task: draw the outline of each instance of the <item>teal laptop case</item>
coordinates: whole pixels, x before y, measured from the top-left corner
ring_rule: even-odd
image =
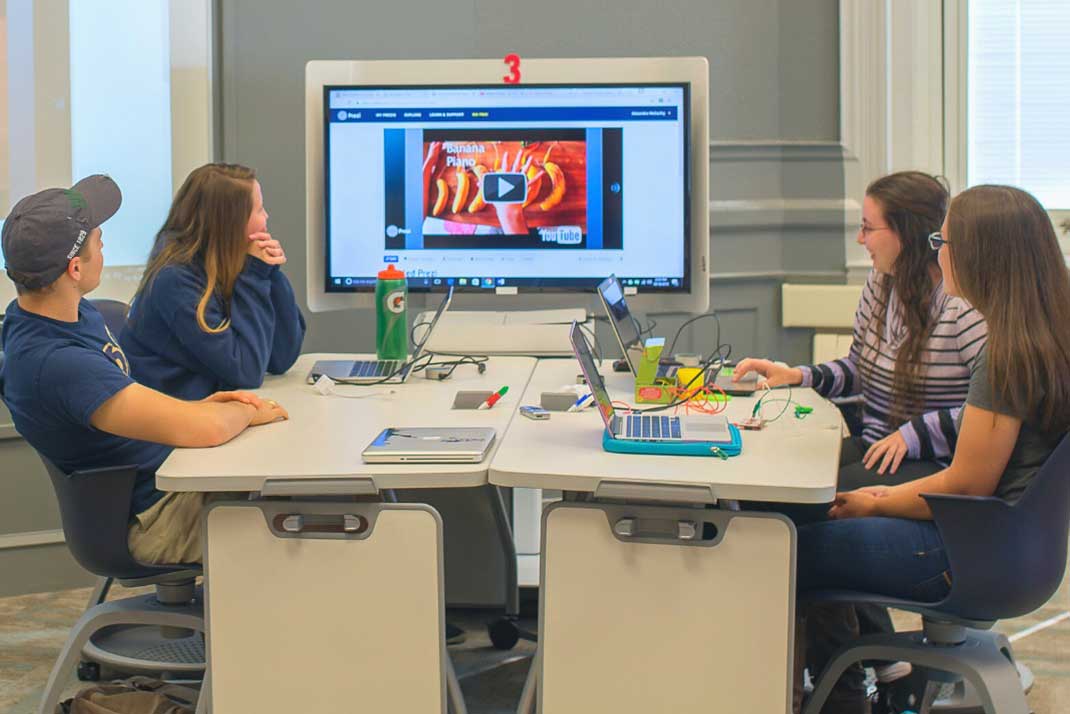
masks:
[[[607,430],[603,432],[602,446],[605,451],[616,453],[688,456],[727,457],[740,455],[742,448],[742,440],[740,430],[733,424],[729,423],[728,428],[732,439],[727,442],[697,441],[677,442],[663,441],[625,440],[613,438]]]

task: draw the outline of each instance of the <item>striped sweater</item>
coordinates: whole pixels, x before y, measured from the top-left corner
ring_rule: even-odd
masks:
[[[908,458],[948,461],[953,453],[958,433],[958,418],[968,391],[972,364],[986,341],[987,327],[981,315],[962,299],[945,295],[942,282],[935,287],[931,303],[935,324],[920,354],[922,365],[919,388],[920,413],[901,426],[899,431],[908,445]],[[874,310],[887,309],[877,296],[877,272],[870,271],[856,312],[852,345],[848,357],[817,365],[802,366],[803,386],[811,387],[824,397],[833,398],[861,394],[863,398],[863,441],[872,443],[889,435],[888,415],[895,400],[894,369],[896,354],[907,333],[901,312],[902,306],[893,288],[888,296],[892,308],[886,318],[883,339],[865,329]]]

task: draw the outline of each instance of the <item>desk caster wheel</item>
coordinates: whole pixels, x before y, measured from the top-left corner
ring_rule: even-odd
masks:
[[[100,667],[98,663],[94,662],[88,662],[84,661],[79,663],[77,670],[77,677],[79,681],[88,682],[95,682],[100,680],[101,676]]]
[[[520,637],[520,632],[515,622],[508,618],[501,618],[487,625],[488,634],[494,647],[499,650],[510,650],[516,645]]]

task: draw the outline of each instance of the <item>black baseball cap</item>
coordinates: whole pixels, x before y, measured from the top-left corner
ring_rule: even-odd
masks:
[[[71,259],[78,255],[89,233],[115,214],[121,204],[122,197],[119,187],[109,176],[97,174],[86,177],[69,189],[51,188],[25,197],[16,203],[4,221],[2,232],[2,249],[8,276],[22,287],[32,290],[48,286],[64,273]]]

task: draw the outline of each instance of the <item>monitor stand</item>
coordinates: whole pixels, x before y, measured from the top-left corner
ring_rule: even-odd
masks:
[[[571,356],[572,351],[569,339],[569,331],[572,320],[586,322],[587,312],[581,308],[524,311],[448,311],[442,315],[428,343],[428,350],[440,353],[465,354],[557,356]],[[425,311],[417,316],[418,323],[429,320],[433,313]]]

